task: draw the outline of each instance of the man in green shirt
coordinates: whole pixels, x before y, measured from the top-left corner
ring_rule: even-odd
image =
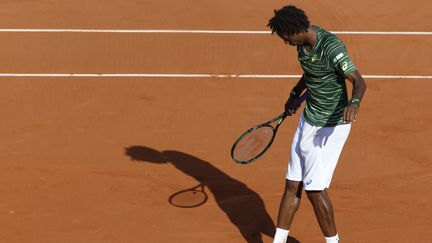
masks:
[[[303,187],[312,205],[318,221],[327,243],[335,243],[340,241],[336,228],[332,204],[327,192],[342,149],[350,131],[351,123],[355,121],[358,115],[360,102],[366,89],[366,83],[351,60],[343,43],[338,37],[320,27],[311,25],[303,10],[290,5],[274,11],[275,16],[269,20],[268,27],[282,39],[284,43],[293,46],[297,46],[298,59],[304,72],[301,78],[292,90],[285,106],[285,110],[291,110],[295,108],[296,100],[305,89],[307,96],[305,108],[294,136],[291,148],[291,155],[286,176],[286,187],[281,201],[274,243],[286,242],[293,217],[299,206]],[[346,78],[353,84],[351,99],[348,100],[346,85]]]

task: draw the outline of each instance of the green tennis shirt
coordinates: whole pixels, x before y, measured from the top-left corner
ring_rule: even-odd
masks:
[[[302,46],[297,46],[298,55],[298,59],[303,70],[308,94],[304,114],[305,120],[312,125],[322,127],[335,126],[343,123],[343,117],[344,109],[348,101],[345,79],[351,73],[357,69],[352,62],[342,41],[335,35],[317,26],[313,26],[317,34],[317,41],[312,50],[308,51]]]

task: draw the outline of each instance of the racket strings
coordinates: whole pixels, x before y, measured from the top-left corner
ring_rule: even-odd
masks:
[[[273,128],[269,126],[264,126],[256,129],[247,134],[240,139],[237,144],[233,152],[233,156],[235,160],[242,161],[249,161],[259,156],[262,152],[266,150],[268,146],[271,142],[274,132]]]

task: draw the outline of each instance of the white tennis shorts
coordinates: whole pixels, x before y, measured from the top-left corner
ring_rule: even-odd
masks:
[[[305,190],[308,191],[318,190],[319,191],[329,187],[343,147],[348,137],[351,128],[351,124],[344,124],[331,127],[319,127],[308,124],[305,120],[302,114],[296,131],[293,140],[291,147],[291,157],[289,161],[286,179],[294,181],[302,181]]]

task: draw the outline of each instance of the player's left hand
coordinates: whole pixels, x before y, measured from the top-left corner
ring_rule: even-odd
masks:
[[[350,104],[346,106],[344,110],[344,121],[347,123],[355,122],[357,117],[358,117],[359,110],[359,106],[356,104]]]

